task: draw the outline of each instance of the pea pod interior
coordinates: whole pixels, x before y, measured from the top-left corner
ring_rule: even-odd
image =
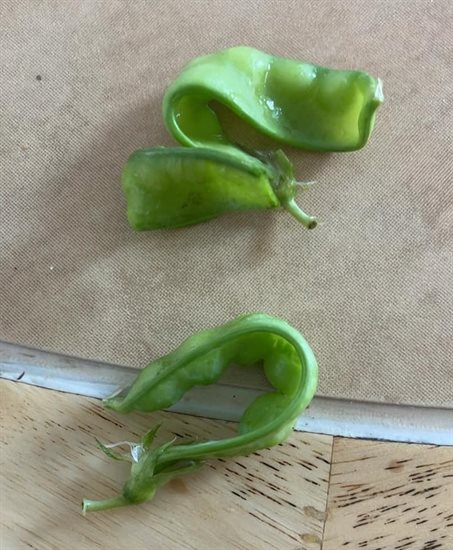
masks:
[[[263,314],[253,314],[241,317],[221,327],[195,334],[173,352],[149,364],[140,374],[125,395],[111,398],[104,402],[106,406],[116,411],[126,413],[134,410],[151,412],[169,407],[175,403],[193,386],[211,384],[219,379],[224,370],[233,362],[246,367],[262,360],[266,377],[275,389],[258,397],[244,412],[239,425],[238,434],[232,438],[172,447],[161,457],[160,462],[211,456],[231,456],[243,454],[278,443],[286,438],[293,428],[294,422],[313,397],[317,382],[317,364],[310,346],[295,329],[280,319]]]
[[[382,85],[380,80],[363,71],[332,69],[309,63],[270,55],[255,48],[240,46],[196,58],[186,66],[167,90],[163,102],[163,113],[167,128],[179,142],[185,145],[214,147],[220,145],[233,147],[223,130],[216,113],[210,106],[213,99],[225,105],[256,129],[280,142],[309,150],[322,151],[349,151],[359,149],[365,145],[373,128],[376,110],[383,101]]]

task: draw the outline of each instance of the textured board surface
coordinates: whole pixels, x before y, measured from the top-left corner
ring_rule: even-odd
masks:
[[[307,337],[321,365],[320,394],[334,397],[453,407],[451,312],[453,308],[452,266],[453,142],[452,70],[453,44],[451,0],[352,0],[348,3],[324,0],[278,0],[134,0],[82,0],[70,3],[24,0],[2,0],[0,7],[0,167],[0,339],[136,367],[170,350],[195,330],[217,325],[245,312],[262,311],[286,318]],[[175,144],[162,125],[161,104],[164,90],[187,62],[196,56],[241,43],[270,53],[332,67],[362,69],[383,80],[385,103],[379,110],[373,135],[364,150],[346,154],[311,154],[284,148],[295,164],[298,180],[317,180],[317,184],[298,198],[300,204],[322,222],[314,232],[305,230],[283,211],[236,213],[185,230],[135,233],[127,226],[120,176],[122,166],[135,148]],[[246,132],[232,122],[233,138],[244,139]]]

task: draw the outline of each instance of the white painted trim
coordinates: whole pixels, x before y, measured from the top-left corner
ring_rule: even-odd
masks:
[[[453,445],[453,409],[448,409],[352,401],[317,396],[296,422],[295,430],[347,437],[443,445]],[[54,390],[103,399],[130,385],[139,370],[125,367],[75,358],[33,349],[18,345],[0,342],[0,378],[20,382]],[[218,419],[238,421],[245,407],[263,391],[262,377],[254,383],[249,374],[246,387],[228,381],[205,387],[195,387],[169,410],[177,412]]]

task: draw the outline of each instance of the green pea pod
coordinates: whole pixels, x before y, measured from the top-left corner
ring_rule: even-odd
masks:
[[[384,101],[381,81],[362,71],[331,69],[290,59],[275,57],[251,47],[235,47],[197,58],[188,64],[166,91],[163,103],[163,114],[167,128],[180,143],[190,146],[232,147],[222,128],[216,113],[209,105],[213,100],[222,103],[260,132],[280,142],[313,151],[350,151],[362,148],[366,143],[373,128],[376,109]]]
[[[230,211],[284,207],[299,221],[309,228],[317,226],[315,218],[304,213],[297,205],[294,199],[299,184],[295,182],[291,163],[281,151],[258,154],[259,158],[236,149],[234,154],[216,149],[200,148],[169,148],[157,147],[135,151],[128,160],[122,172],[122,186],[127,199],[129,224],[136,230],[183,227],[203,222]]]
[[[132,447],[133,462],[130,476],[123,489],[122,495],[101,501],[83,500],[83,511],[96,511],[129,504],[136,504],[152,498],[157,488],[174,477],[193,471],[201,466],[204,459],[244,455],[281,443],[289,436],[300,413],[308,406],[316,391],[318,372],[316,360],[309,345],[297,330],[281,319],[264,314],[250,314],[239,318],[219,327],[194,334],[171,353],[150,363],[139,375],[125,394],[105,400],[105,407],[121,413],[136,411],[151,412],[169,407],[178,401],[192,386],[212,384],[217,381],[228,366],[233,363],[246,367],[261,361],[267,378],[275,389],[258,397],[244,412],[240,421],[237,435],[224,439],[176,445],[170,442],[153,449],[151,445],[156,429],[147,434],[140,443]],[[104,451],[111,457],[125,459],[122,455],[116,456],[111,450],[104,447]]]

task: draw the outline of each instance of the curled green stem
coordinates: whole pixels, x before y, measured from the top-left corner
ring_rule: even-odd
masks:
[[[106,510],[113,508],[124,506],[131,504],[123,495],[119,495],[108,499],[98,500],[83,499],[82,504],[82,511],[85,516],[85,512],[90,512]]]
[[[316,217],[307,214],[299,207],[294,199],[291,199],[283,204],[284,208],[289,212],[300,222],[309,229],[314,229],[317,225],[317,221]]]

